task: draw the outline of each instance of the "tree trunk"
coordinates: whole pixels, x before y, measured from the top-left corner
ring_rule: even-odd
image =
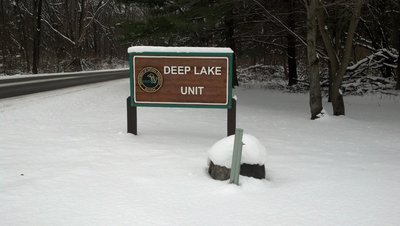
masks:
[[[42,0],[35,0],[34,3],[34,11],[37,11],[36,16],[36,18],[34,17],[36,20],[36,24],[34,32],[33,49],[32,73],[35,74],[39,73],[38,72],[38,68],[40,53],[40,48],[41,28],[41,24],[42,4]]]
[[[291,86],[297,84],[297,77],[298,79],[297,72],[296,51],[295,43],[295,39],[292,35],[288,35],[291,37],[288,37],[288,46],[287,50],[288,60],[288,76],[289,80],[288,85]]]
[[[349,26],[347,34],[347,38],[345,42],[344,48],[344,52],[339,69],[334,77],[333,88],[332,92],[333,94],[332,100],[333,114],[338,116],[339,115],[345,115],[345,108],[342,94],[340,90],[341,85],[349,63],[352,52],[353,38],[360,19],[362,5],[364,4],[364,0],[357,0],[355,5],[353,9],[353,14],[349,24]]]
[[[397,73],[397,79],[396,86],[396,90],[400,90],[400,54],[398,57]]]
[[[321,2],[318,3],[318,24],[321,36],[323,40],[325,48],[328,54],[331,68],[332,75],[332,79],[331,84],[332,84],[332,88],[330,92],[333,110],[333,115],[345,115],[343,99],[340,89],[342,82],[343,78],[345,74],[351,57],[352,51],[353,38],[360,19],[362,5],[364,4],[364,0],[356,0],[353,10],[344,44],[341,48],[342,54],[338,54],[333,45],[334,42],[338,48],[339,41],[339,37],[335,38],[335,40],[332,40],[328,31],[328,27],[326,21],[326,12]]]
[[[226,45],[230,47],[234,52],[233,60],[232,65],[233,63],[232,80],[232,86],[233,88],[239,85],[236,70],[236,45],[234,37],[234,22],[233,13],[234,3],[232,3],[232,8],[229,12],[225,19],[225,23],[227,31],[226,32]]]
[[[1,17],[2,21],[0,29],[1,47],[2,61],[2,65],[3,73],[6,74],[6,59],[5,50],[6,46],[5,41],[6,43],[5,36],[5,32],[6,28],[5,17],[6,14],[5,13],[3,0],[0,0],[0,4],[1,12],[2,16]]]
[[[297,72],[296,49],[296,39],[292,33],[287,34],[287,47],[288,67],[288,76],[289,80],[288,82],[288,86],[291,86],[297,84],[297,77],[298,79]],[[295,30],[295,25],[294,4],[295,4],[294,0],[289,0],[288,3],[289,14],[288,15],[288,24],[289,28],[293,31]]]
[[[328,89],[328,102],[332,103],[332,97],[331,99],[332,93],[333,80],[333,73],[331,64],[328,64],[328,80],[329,78],[328,83],[329,81],[328,86],[329,86]]]
[[[383,48],[388,49],[390,48],[389,39],[389,14],[384,12],[388,12],[390,7],[387,0],[382,0],[384,1],[380,1],[380,3],[378,6],[378,10],[380,15],[378,15],[379,21],[382,25],[381,27],[380,25],[381,40],[381,44]],[[386,66],[382,68],[382,73],[384,78],[388,78],[392,77],[392,68],[387,66]]]
[[[18,0],[16,0],[15,3],[16,3],[15,12],[18,15],[19,21],[18,25],[20,29],[22,37],[23,47],[23,54],[25,58],[26,62],[26,72],[30,72],[31,70],[31,60],[33,57],[32,55],[29,47],[31,42],[30,43],[30,39],[27,34],[26,24],[26,20],[23,15],[23,13],[21,10],[20,4]]]
[[[398,25],[399,27],[397,31],[398,46],[397,47],[398,52],[397,67],[397,75],[396,90],[400,90],[400,27],[398,23],[397,27]],[[400,20],[400,13],[398,17]]]
[[[98,48],[98,40],[97,35],[98,37],[97,27],[96,23],[93,23],[93,43],[94,51],[94,55],[97,59],[99,57]]]
[[[333,114],[337,116],[341,115],[345,115],[345,109],[343,97],[338,86],[340,86],[340,84],[335,84],[334,82],[332,89],[331,97],[333,112]]]
[[[85,0],[81,0],[81,1],[76,0],[70,2],[69,6],[67,1],[65,6],[70,8],[70,12],[72,24],[71,36],[72,38],[73,36],[74,44],[72,48],[73,58],[70,64],[66,67],[65,71],[81,71],[83,70],[82,59],[82,44],[84,40],[82,36],[84,32],[83,25],[83,21],[85,13],[86,8],[85,7],[86,3]]]
[[[317,50],[317,30],[316,9],[316,5],[318,0],[307,0],[306,6],[307,10],[307,52],[308,66],[308,70],[310,85],[310,92],[309,101],[311,113],[311,119],[316,119],[322,110],[322,100],[320,87],[319,66],[319,61],[316,50]]]

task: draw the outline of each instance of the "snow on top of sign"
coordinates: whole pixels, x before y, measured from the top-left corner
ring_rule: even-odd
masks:
[[[233,53],[232,49],[223,47],[173,47],[153,46],[134,46],[128,48],[128,53],[133,53],[154,52],[167,52],[186,53]]]
[[[242,147],[242,154],[241,163],[253,164],[257,164],[261,165],[265,164],[267,155],[266,150],[263,144],[255,137],[249,134],[243,134],[243,138],[242,141],[244,145]],[[233,150],[234,142],[235,135],[231,135],[218,141],[209,149],[208,153],[209,159],[215,164],[229,168],[231,167],[231,163]]]

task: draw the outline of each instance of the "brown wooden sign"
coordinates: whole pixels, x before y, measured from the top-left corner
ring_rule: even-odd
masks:
[[[191,105],[224,106],[228,106],[230,95],[230,63],[228,57],[220,56],[213,56],[209,57],[199,56],[159,56],[137,55],[132,58],[132,69],[133,77],[132,88],[133,100],[135,105],[144,105],[148,104],[153,105]]]

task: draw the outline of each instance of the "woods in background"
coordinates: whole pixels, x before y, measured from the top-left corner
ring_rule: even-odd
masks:
[[[321,84],[329,89],[328,93],[336,116],[345,114],[341,90],[342,82],[349,77],[364,76],[371,72],[385,79],[397,79],[397,89],[400,89],[400,78],[398,55],[400,47],[400,20],[400,2],[396,0],[324,0],[320,1],[312,0],[72,0],[0,0],[0,73],[5,74],[71,71],[105,68],[111,68],[119,62],[126,62],[127,57],[126,50],[131,45],[189,46],[230,46],[236,53],[237,66],[262,65],[274,65],[284,68],[282,76],[290,87],[300,82],[308,83],[312,94],[312,118],[317,117],[321,110]]]

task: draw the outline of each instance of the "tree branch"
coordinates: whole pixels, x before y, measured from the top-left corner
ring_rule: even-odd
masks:
[[[278,18],[271,13],[257,0],[252,0],[257,4],[272,18],[286,30],[292,34],[294,36],[305,46],[307,46],[307,44],[304,40],[303,38],[298,35],[291,29],[287,26]]]

